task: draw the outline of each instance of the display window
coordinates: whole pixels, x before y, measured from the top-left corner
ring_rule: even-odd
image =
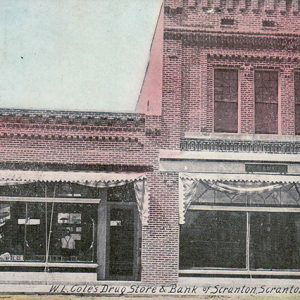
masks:
[[[246,268],[246,213],[238,212],[200,211],[188,211],[186,217],[186,224],[181,228],[180,241],[180,267],[186,269],[206,267],[235,268]]]
[[[254,274],[264,275],[272,273],[282,275],[300,273],[300,191],[298,183],[234,181],[217,181],[185,179],[182,186],[183,204],[183,215],[180,230],[180,272],[184,274],[192,273],[206,274],[215,272],[222,274],[232,274],[236,273],[245,275]]]
[[[3,182],[0,186],[0,266],[1,270],[12,270],[16,271],[29,270],[36,272],[42,271],[75,272],[96,272],[98,280],[136,280],[140,279],[141,235],[141,218],[144,207],[145,183],[141,181],[132,183],[116,182],[109,184],[80,180],[81,184],[72,182],[19,182],[15,179],[12,183]]]
[[[96,258],[96,239],[97,205],[93,204],[46,203],[8,202],[2,202],[0,206],[0,261],[51,262],[94,262]]]
[[[300,246],[300,213],[286,213],[248,212],[216,211],[195,211],[191,210],[186,213],[186,223],[181,227],[180,240],[180,269],[194,269],[205,268],[261,270],[300,270],[300,260],[299,256]]]

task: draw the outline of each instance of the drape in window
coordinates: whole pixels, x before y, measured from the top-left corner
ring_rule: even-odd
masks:
[[[183,176],[180,180],[179,193],[180,193],[179,197],[180,201],[179,206],[180,207],[179,216],[180,224],[185,224],[185,214],[192,202],[193,203],[200,203],[219,204],[254,205],[260,205],[264,206],[274,205],[283,206],[287,205],[300,206],[300,195],[298,183],[269,182],[231,181],[226,181],[226,176],[224,176],[224,181],[204,180],[197,178],[188,178]],[[247,202],[247,197],[248,196],[251,202]]]
[[[148,225],[149,209],[149,194],[147,185],[147,181],[145,179],[143,180],[138,180],[134,182],[134,187],[137,204],[138,209],[142,225]]]
[[[134,181],[133,182],[136,200],[139,214],[141,222],[143,225],[147,225],[148,223],[149,209],[148,211],[149,201],[149,195],[147,186],[147,182],[145,178],[141,178],[143,179],[138,179]],[[121,186],[126,184],[129,182],[123,181],[116,181],[114,182],[83,182],[79,183],[79,184],[91,187],[94,187],[103,188]]]
[[[102,188],[107,188],[125,185],[133,182],[137,204],[142,224],[146,225],[148,221],[148,208],[149,196],[147,188],[147,183],[145,175],[140,173],[131,173],[95,172],[77,172],[47,171],[32,171],[10,170],[0,170],[0,186],[10,186],[24,184],[28,184],[36,182],[69,182],[91,187]]]

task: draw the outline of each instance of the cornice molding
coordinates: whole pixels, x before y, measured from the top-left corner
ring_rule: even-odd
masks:
[[[292,64],[299,63],[300,61],[300,56],[298,57],[285,56],[273,55],[275,56],[267,55],[251,55],[243,54],[239,55],[235,54],[225,54],[209,53],[208,55],[207,53],[207,58],[212,61],[218,61],[222,60],[240,62],[252,62],[273,63],[283,63]]]
[[[131,113],[120,113],[98,112],[63,111],[40,110],[14,109],[0,109],[0,122],[5,122],[25,124],[46,124],[55,125],[59,124],[80,126],[81,125],[93,126],[122,127],[135,127],[144,126],[145,122],[145,116],[141,114]]]
[[[85,164],[71,163],[54,163],[32,162],[8,161],[4,162],[0,162],[0,169],[20,170],[43,171],[97,171],[116,172],[120,172],[124,171],[131,172],[153,172],[153,167],[150,165],[144,164],[146,165],[130,164],[126,163],[122,164],[105,164],[89,163]]]
[[[208,151],[219,152],[254,153],[286,154],[300,154],[300,142],[294,141],[273,141],[275,142],[257,140],[253,141],[241,140],[203,139],[185,138],[181,143],[181,151]]]
[[[212,32],[196,30],[191,30],[179,28],[175,29],[167,28],[164,33],[164,40],[181,40],[186,45],[197,45],[202,47],[236,49],[253,49],[258,50],[262,49],[281,50],[299,52],[300,50],[300,35],[266,35],[238,33]]]
[[[89,135],[83,134],[50,134],[46,133],[16,132],[0,132],[0,138],[26,139],[33,140],[53,140],[76,141],[89,141],[91,142],[96,141],[102,144],[107,144],[114,145],[112,144],[127,145],[132,146],[136,145],[139,147],[143,147],[143,143],[139,141],[139,139],[135,137],[131,137],[109,136]]]

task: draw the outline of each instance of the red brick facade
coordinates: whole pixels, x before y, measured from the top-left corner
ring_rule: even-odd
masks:
[[[3,168],[22,169],[32,169],[138,171],[146,172],[150,195],[150,207],[149,224],[142,229],[141,281],[145,283],[163,283],[178,282],[179,244],[179,207],[178,172],[174,171],[164,172],[160,170],[160,150],[180,150],[189,135],[209,136],[209,139],[221,139],[213,136],[214,126],[213,72],[215,68],[233,68],[238,70],[239,82],[239,117],[238,134],[250,136],[255,133],[254,98],[254,70],[279,70],[279,135],[290,135],[291,141],[295,132],[294,105],[294,88],[293,73],[300,68],[300,41],[299,36],[300,16],[300,6],[298,1],[256,1],[230,1],[164,0],[163,72],[162,83],[162,114],[154,116],[148,113],[145,104],[143,114],[123,114],[34,111],[2,110],[0,117],[0,162]]]

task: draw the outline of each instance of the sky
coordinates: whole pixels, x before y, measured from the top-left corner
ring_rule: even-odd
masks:
[[[150,47],[162,0],[12,0],[0,0],[0,108],[42,109],[93,111],[122,111],[127,112],[134,111],[148,62]]]

